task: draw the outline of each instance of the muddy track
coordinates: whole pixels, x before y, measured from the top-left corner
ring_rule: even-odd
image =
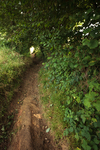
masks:
[[[26,73],[25,73],[23,78],[23,82],[15,98],[15,102],[17,100],[19,100],[19,103],[21,103],[19,111],[18,110],[17,120],[13,128],[13,131],[17,131],[16,132],[13,136],[11,143],[8,149],[9,150],[61,150],[62,148],[57,146],[53,140],[53,138],[50,134],[50,132],[48,133],[46,133],[47,126],[45,121],[43,117],[42,116],[40,102],[38,86],[38,71],[39,71],[41,67],[41,63],[37,64],[36,64],[27,69]]]

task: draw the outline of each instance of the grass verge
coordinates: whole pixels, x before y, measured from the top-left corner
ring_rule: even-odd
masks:
[[[13,123],[14,114],[13,113],[11,114],[8,113],[10,102],[12,101],[12,97],[13,95],[17,90],[20,85],[21,81],[21,79],[23,76],[23,74],[26,69],[32,62],[31,58],[25,57],[14,51],[6,47],[0,47],[0,149],[6,149],[7,142],[8,140],[9,132],[9,128],[10,128],[12,123]]]
[[[66,123],[63,121],[65,110],[65,108],[63,104],[64,104],[64,96],[62,92],[58,90],[59,91],[54,92],[54,90],[52,86],[50,86],[49,82],[48,85],[49,88],[48,88],[45,87],[46,80],[48,77],[48,73],[44,71],[43,68],[42,68],[39,75],[39,84],[40,82],[39,89],[40,93],[41,97],[40,97],[43,108],[43,111],[44,119],[45,117],[49,124],[50,129],[51,127],[51,132],[55,139],[57,144],[63,145],[63,143],[65,147],[66,145],[66,150],[68,149],[72,149],[72,147],[70,145],[69,139],[63,135],[63,133],[66,127]],[[43,73],[45,72],[45,74]]]

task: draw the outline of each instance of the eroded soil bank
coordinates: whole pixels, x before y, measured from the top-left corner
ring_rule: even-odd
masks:
[[[42,116],[40,101],[39,95],[38,84],[38,72],[40,69],[42,65],[42,63],[37,63],[39,64],[36,64],[27,69],[27,70],[23,77],[23,81],[21,86],[18,91],[15,97],[15,105],[13,102],[11,108],[11,109],[15,109],[16,101],[17,102],[19,106],[18,108],[18,112],[16,121],[13,128],[13,136],[10,144],[9,145],[8,150],[61,150],[65,148],[61,148],[61,146],[55,144],[57,143],[53,141],[54,137],[50,135],[50,131],[49,133],[46,133],[46,130],[48,127],[43,117]]]

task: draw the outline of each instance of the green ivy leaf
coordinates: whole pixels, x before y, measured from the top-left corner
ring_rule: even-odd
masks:
[[[40,25],[40,23],[38,23],[37,26],[38,28]]]
[[[66,132],[64,131],[63,135],[66,136]]]
[[[86,132],[85,136],[89,142],[91,140],[91,136],[89,132]]]
[[[98,31],[98,33],[94,30],[90,32],[90,36],[93,38],[99,37],[100,35]]]
[[[88,28],[84,30],[83,33],[89,33],[92,29],[93,28]]]
[[[95,103],[93,103],[93,106],[98,110],[96,111],[100,111],[100,101],[99,101]]]
[[[96,121],[98,122],[94,122],[94,126],[95,128],[99,127],[100,129],[100,121]],[[100,139],[100,133],[98,133],[99,137]]]
[[[87,45],[90,49],[93,49],[97,47],[99,43],[98,42],[98,41],[94,39],[92,40],[91,41],[86,38],[85,39],[84,38],[82,42],[83,46]]]
[[[74,46],[69,46],[70,49],[74,48],[72,47]]]
[[[91,66],[95,65],[96,61],[90,61],[89,64]]]
[[[85,115],[81,115],[81,117],[84,124],[86,120],[86,117],[83,116]]]
[[[90,49],[93,49],[97,47],[99,43],[98,42],[98,41],[94,39],[92,40],[87,44]]]
[[[89,56],[87,56],[82,60],[86,61],[91,59],[92,58],[88,55]]]
[[[67,136],[69,132],[67,128],[66,130],[65,128],[64,135]]]
[[[53,57],[49,57],[47,59],[49,60]]]
[[[100,141],[96,138],[94,138],[93,142],[94,140],[95,144],[99,144]]]
[[[76,100],[79,104],[81,100],[80,101],[80,97],[77,96]]]
[[[93,144],[93,148],[94,150],[98,150],[98,149],[97,145]]]
[[[76,134],[75,137],[78,141],[79,140],[79,136],[77,132]]]
[[[90,103],[89,99],[85,99],[84,101],[84,105],[88,107],[88,108],[91,107],[91,101]]]
[[[83,142],[82,146],[84,149],[85,150],[91,150],[91,147],[88,145],[86,140],[84,139],[83,138]]]
[[[86,38],[82,40],[82,42],[83,46],[88,45],[88,43],[91,41]]]
[[[96,118],[92,118],[93,123],[94,122],[97,122],[97,119]]]
[[[83,141],[82,147],[85,149],[87,145],[87,142],[84,138]]]
[[[95,20],[96,20],[100,19],[100,15],[96,15],[94,19]]]
[[[55,67],[58,65],[55,63],[52,65]]]
[[[70,127],[69,130],[69,132],[73,132],[73,127]]]

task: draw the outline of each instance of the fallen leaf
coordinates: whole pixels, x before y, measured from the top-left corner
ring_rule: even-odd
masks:
[[[51,128],[46,129],[46,133],[47,133],[51,130],[50,129]]]

